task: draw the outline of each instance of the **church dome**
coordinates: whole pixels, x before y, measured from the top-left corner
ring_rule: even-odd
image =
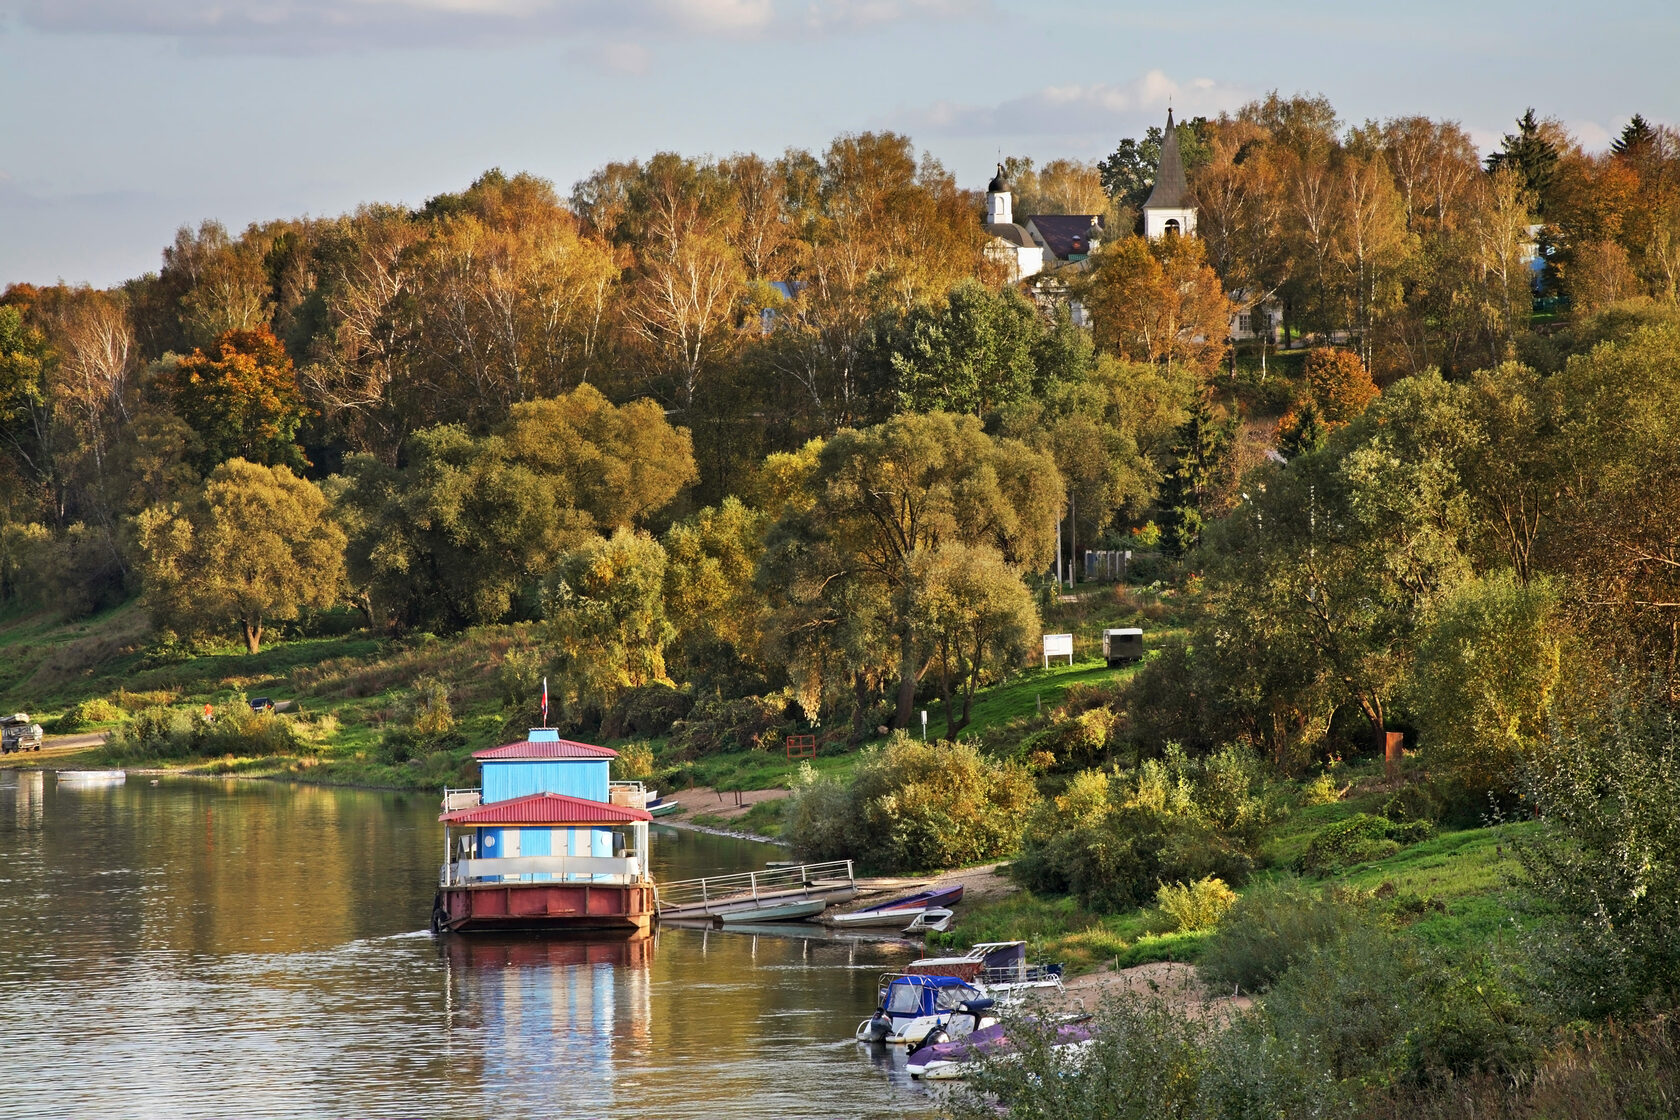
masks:
[[[1008,191],[1008,186],[1005,176],[1002,164],[998,164],[995,176],[987,186],[988,193],[999,193]]]

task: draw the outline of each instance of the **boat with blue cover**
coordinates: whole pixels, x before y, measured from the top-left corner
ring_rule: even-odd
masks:
[[[872,1017],[861,1022],[854,1033],[859,1042],[919,1045],[933,1032],[946,1027],[955,1014],[979,1027],[990,1025],[996,1021],[991,1012],[995,1001],[974,985],[955,976],[887,974],[882,977],[878,1009]]]

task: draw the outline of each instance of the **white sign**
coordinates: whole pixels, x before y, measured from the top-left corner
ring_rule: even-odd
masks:
[[[1052,657],[1067,657],[1069,666],[1073,664],[1073,634],[1044,634],[1043,639],[1043,648],[1044,662],[1046,669]]]

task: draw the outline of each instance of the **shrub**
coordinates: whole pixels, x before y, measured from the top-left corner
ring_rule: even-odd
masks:
[[[1102,912],[1117,912],[1148,904],[1163,881],[1202,879],[1211,875],[1239,885],[1249,875],[1262,826],[1277,815],[1273,800],[1263,784],[1262,770],[1247,752],[1232,749],[1197,763],[1175,746],[1160,760],[1145,760],[1134,770],[1109,774],[1092,770],[1076,776],[1063,796],[1039,808],[1027,825],[1021,855],[1010,868],[1013,878],[1036,891],[1075,894],[1085,906]]]
[[[898,732],[885,747],[868,752],[848,785],[812,777],[801,784],[788,811],[786,834],[801,857],[809,859],[855,858],[870,870],[893,872],[961,866],[1011,854],[1018,844],[1023,821],[1038,797],[1029,775],[1020,767],[988,760],[967,744],[925,744]]]
[[[1335,781],[1328,772],[1322,772],[1301,786],[1300,800],[1303,805],[1309,806],[1333,804],[1340,800],[1344,791]]]
[[[617,757],[612,760],[610,765],[611,777],[616,780],[646,780],[652,777],[656,766],[652,746],[644,742],[632,742],[619,747]]]
[[[1396,823],[1383,817],[1359,813],[1326,826],[1315,833],[1296,865],[1302,873],[1321,875],[1393,855],[1404,846],[1431,838],[1434,834],[1434,825],[1425,819]]]
[[[91,724],[116,722],[124,718],[127,714],[114,703],[103,698],[95,698],[79,702],[51,723],[51,733],[62,734],[76,733]]]
[[[1235,903],[1238,897],[1220,878],[1207,877],[1190,883],[1163,884],[1156,893],[1156,903],[1159,909],[1174,922],[1173,930],[1190,931],[1216,927]]]
[[[1296,880],[1258,884],[1237,901],[1205,946],[1199,963],[1203,975],[1215,986],[1237,985],[1254,993],[1266,990],[1303,954],[1319,945],[1330,943],[1366,919],[1357,905],[1341,895],[1310,890]]]
[[[116,756],[142,760],[234,755],[244,757],[258,757],[297,754],[304,746],[291,719],[252,711],[242,697],[238,697],[215,712],[213,721],[207,722],[196,712],[161,706],[145,707],[111,736],[107,746]]]
[[[626,690],[613,704],[603,719],[602,734],[609,739],[631,735],[647,737],[666,735],[677,721],[687,715],[693,705],[691,699],[671,685],[663,682],[655,682]]]

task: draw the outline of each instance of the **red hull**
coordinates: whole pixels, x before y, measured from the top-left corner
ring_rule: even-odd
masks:
[[[570,931],[615,932],[628,936],[649,930],[654,914],[654,892],[652,887],[580,883],[527,882],[441,888],[434,904],[433,927],[444,932]]]

